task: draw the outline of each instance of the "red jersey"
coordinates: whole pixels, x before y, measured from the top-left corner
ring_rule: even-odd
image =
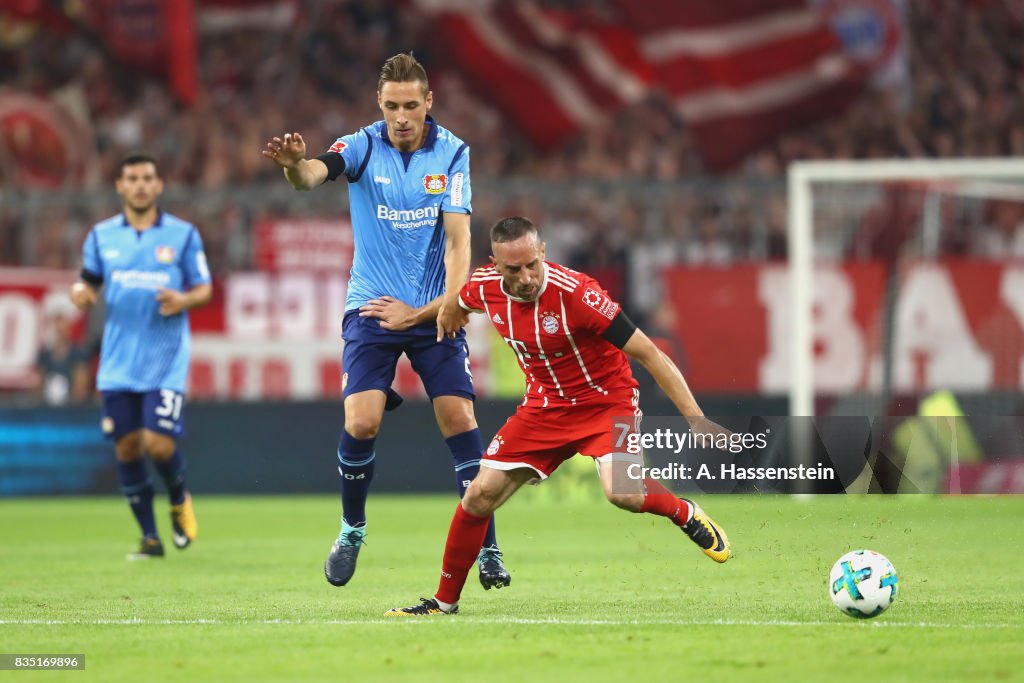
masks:
[[[544,264],[544,279],[536,301],[526,301],[507,294],[502,284],[502,277],[492,265],[476,269],[460,292],[460,303],[466,310],[485,312],[494,327],[515,353],[527,380],[523,406],[542,407],[609,400],[609,395],[636,388],[626,354],[602,336],[621,309],[593,277],[551,262]]]

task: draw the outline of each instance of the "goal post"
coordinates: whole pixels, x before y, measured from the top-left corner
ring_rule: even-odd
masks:
[[[789,413],[794,416],[811,416],[816,413],[814,296],[817,240],[823,230],[828,231],[827,199],[820,196],[823,188],[876,186],[886,188],[885,192],[898,194],[906,188],[922,189],[924,193],[953,195],[962,205],[955,210],[962,212],[990,198],[1024,203],[1024,159],[922,159],[904,160],[801,161],[790,164],[788,171],[788,288],[790,337],[789,360]],[[938,255],[938,212],[942,211],[940,200],[925,198],[919,207],[915,237],[919,246],[918,255],[925,259]],[[890,353],[886,352],[883,384],[889,382],[893,371]],[[883,321],[882,335],[892,334],[887,322]],[[818,213],[825,217],[815,224]]]

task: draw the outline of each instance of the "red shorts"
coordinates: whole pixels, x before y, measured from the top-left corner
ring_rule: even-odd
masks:
[[[638,431],[642,414],[639,407],[639,392],[635,388],[610,395],[607,401],[563,406],[550,406],[545,408],[521,407],[510,417],[491,442],[481,461],[481,465],[495,469],[509,470],[526,467],[535,470],[542,480],[555,471],[560,464],[577,453],[597,459],[616,453],[627,453],[625,435]]]

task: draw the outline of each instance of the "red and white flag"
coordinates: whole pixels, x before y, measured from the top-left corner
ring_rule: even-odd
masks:
[[[199,28],[202,33],[220,33],[247,29],[268,30],[284,30],[294,25],[299,15],[299,8],[296,0],[200,0],[197,7],[197,16]]]
[[[129,67],[141,69],[163,76],[177,99],[189,107],[198,97],[199,85],[197,61],[197,43],[193,0],[94,0],[85,5],[85,23],[114,58]]]
[[[619,106],[639,100],[647,93],[649,74],[646,63],[637,50],[632,32],[611,22],[594,19],[582,11],[558,12],[543,9],[530,0],[469,2],[457,0],[413,0],[417,9],[434,18],[445,52],[474,85],[509,116],[533,143],[543,150],[555,147],[585,127],[595,124]]]
[[[724,170],[782,132],[842,112],[864,87],[866,70],[848,55],[823,17],[804,0],[732,0],[717,2],[692,2],[620,0],[599,12],[585,7],[567,12],[542,9],[534,1],[413,0],[417,9],[434,18],[444,48],[453,63],[541,149],[550,149],[626,104],[641,100],[655,88],[663,90],[695,135],[697,147],[710,170]]]
[[[910,48],[906,14],[907,10],[906,0],[812,0],[812,4],[839,37],[848,55],[869,71],[872,85],[879,88],[888,89],[911,96],[912,92],[909,59]]]
[[[803,0],[733,0],[711,3],[680,3],[661,1],[639,4],[621,0],[617,3],[625,23],[636,31],[644,55],[649,61],[656,78],[694,134],[698,149],[709,169],[722,170],[742,160],[747,154],[782,132],[838,114],[864,89],[865,71],[846,55],[837,37],[821,17]]]

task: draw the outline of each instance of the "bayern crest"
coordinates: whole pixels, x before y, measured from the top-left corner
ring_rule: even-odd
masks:
[[[503,439],[499,434],[491,441],[486,451],[487,455],[491,456],[495,455],[503,444]]]
[[[560,328],[560,324],[558,318],[551,314],[547,314],[542,318],[541,325],[544,331],[549,334],[554,334],[558,332]]]
[[[423,186],[427,194],[442,194],[445,190],[447,186],[447,174],[429,174],[424,176],[423,181]]]

